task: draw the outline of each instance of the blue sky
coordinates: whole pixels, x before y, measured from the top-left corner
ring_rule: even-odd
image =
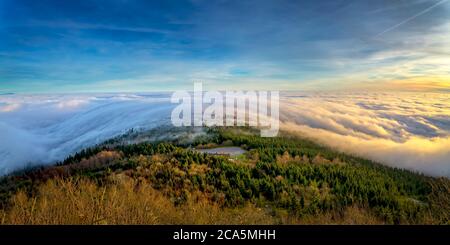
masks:
[[[202,81],[207,88],[222,89],[328,90],[333,89],[368,89],[429,90],[450,91],[450,1],[446,0],[300,1],[204,1],[200,0],[182,1],[134,1],[130,0],[86,1],[48,1],[0,0],[0,93],[13,92],[41,93],[62,92],[117,92],[174,90],[192,88],[193,81]]]

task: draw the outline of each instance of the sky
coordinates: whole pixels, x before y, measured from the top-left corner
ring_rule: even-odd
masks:
[[[362,90],[427,91],[450,92],[450,0],[393,0],[277,1],[256,0],[244,1],[148,1],[118,0],[98,1],[0,0],[0,93],[46,93],[167,91],[192,88],[193,81],[202,81],[206,89],[289,90]]]

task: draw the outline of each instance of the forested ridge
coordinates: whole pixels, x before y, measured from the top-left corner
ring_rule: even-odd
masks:
[[[131,144],[117,144],[112,140],[96,147],[85,149],[54,166],[37,168],[7,176],[0,180],[1,223],[184,223],[253,223],[292,224],[311,223],[416,224],[448,224],[450,219],[450,181],[446,178],[435,178],[404,170],[391,168],[369,160],[335,151],[308,140],[287,135],[271,138],[261,138],[250,128],[210,128],[206,134],[187,144],[174,141]],[[201,153],[193,148],[210,148],[218,146],[238,146],[246,150],[245,154],[234,157]],[[65,210],[67,215],[58,215],[59,210],[65,207],[73,207]],[[165,207],[172,213],[157,214]]]

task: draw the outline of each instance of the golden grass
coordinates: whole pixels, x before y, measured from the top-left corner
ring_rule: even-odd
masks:
[[[264,224],[271,223],[271,217],[262,210],[250,205],[242,208],[232,209],[224,209],[200,196],[190,198],[186,204],[175,207],[172,202],[160,192],[145,184],[138,185],[136,180],[124,177],[120,183],[101,187],[86,179],[73,180],[69,179],[64,180],[60,179],[51,180],[40,186],[37,196],[28,196],[23,192],[18,192],[11,200],[11,207],[7,210],[0,210],[1,224]]]
[[[347,224],[354,225],[352,224],[367,225],[384,224],[385,222],[372,213],[366,209],[356,206],[349,206],[341,213],[330,212],[313,215],[310,215],[300,218],[287,214],[289,213],[279,214],[280,223],[285,224],[305,224],[309,225],[318,224],[329,224],[327,225]]]

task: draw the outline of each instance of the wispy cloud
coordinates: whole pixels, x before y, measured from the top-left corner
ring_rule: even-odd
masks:
[[[88,29],[95,30],[102,30],[121,31],[143,33],[152,33],[169,34],[173,31],[168,30],[153,28],[144,27],[128,26],[120,26],[91,23],[76,22],[69,20],[54,20],[50,21],[36,20],[31,20],[29,24],[23,26],[30,27],[41,27],[54,28],[73,29],[90,30]]]

